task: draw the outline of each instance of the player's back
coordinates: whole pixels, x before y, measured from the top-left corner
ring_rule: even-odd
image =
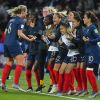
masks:
[[[24,27],[23,19],[19,18],[21,17],[16,16],[12,18],[9,22],[6,29],[6,35],[5,44],[8,45],[12,45],[18,43],[18,30]]]

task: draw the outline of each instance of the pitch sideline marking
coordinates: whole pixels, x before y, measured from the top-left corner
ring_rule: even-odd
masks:
[[[87,100],[85,99],[76,98],[72,97],[62,96],[58,96],[53,94],[53,96],[52,94],[42,93],[30,92],[31,93],[35,94],[39,94],[47,96],[51,96],[51,97],[54,96],[54,97],[67,98],[73,100]],[[8,89],[12,90],[16,90],[13,88],[8,88]],[[26,91],[25,93],[27,93]],[[22,90],[22,92],[23,92],[23,91]]]

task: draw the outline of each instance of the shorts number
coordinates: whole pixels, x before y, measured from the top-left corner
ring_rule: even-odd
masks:
[[[94,61],[94,57],[93,56],[89,56],[88,60],[90,64],[91,63]]]

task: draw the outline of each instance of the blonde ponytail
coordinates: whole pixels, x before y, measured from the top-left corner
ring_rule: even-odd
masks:
[[[7,10],[8,14],[12,16],[16,16],[15,10],[16,12],[17,7],[14,7],[14,8]]]
[[[17,7],[15,7],[11,9],[7,10],[8,14],[12,16],[16,16],[17,14],[21,14],[21,12],[26,10],[28,8],[24,5],[20,5]]]

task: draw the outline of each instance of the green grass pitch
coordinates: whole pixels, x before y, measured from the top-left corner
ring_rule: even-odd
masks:
[[[13,81],[14,71],[12,70],[11,74],[12,78],[11,80],[7,80],[7,82],[8,92],[3,92],[0,88],[0,100],[92,100],[87,97],[90,95],[84,96],[86,97],[72,96],[64,96],[58,97],[53,95],[49,95],[47,92],[49,85],[49,75],[47,74],[45,74],[45,79],[44,77],[46,87],[43,89],[43,93],[41,94],[36,93],[34,92],[37,86],[36,87],[36,82],[34,77],[34,73],[33,75],[32,78],[33,76],[32,80],[33,84],[33,89],[34,89],[33,93],[26,93],[19,91],[14,90],[12,87]],[[20,84],[23,89],[27,89],[27,85],[25,77],[25,71],[23,71],[20,82]],[[94,100],[100,100],[100,95],[95,98],[92,99]],[[91,88],[89,84],[88,83],[89,91],[90,92],[91,92]],[[1,76],[2,71],[0,68],[0,78]],[[100,90],[100,81],[98,81],[99,88]]]

